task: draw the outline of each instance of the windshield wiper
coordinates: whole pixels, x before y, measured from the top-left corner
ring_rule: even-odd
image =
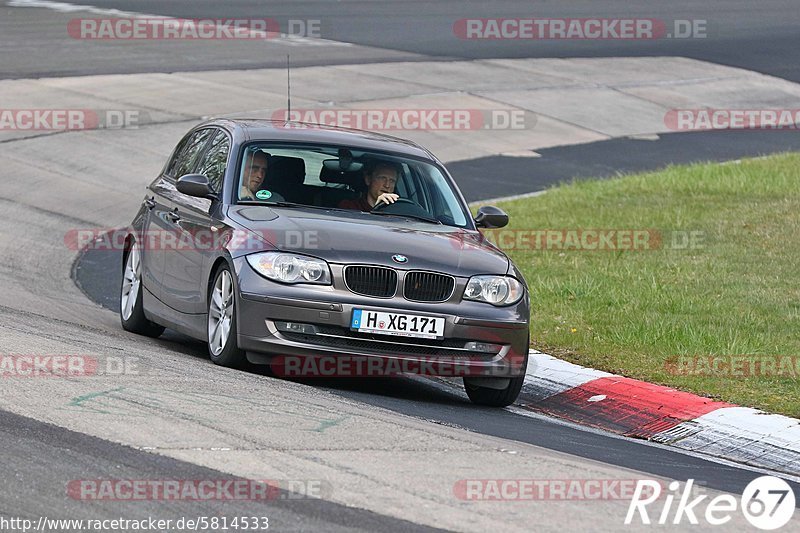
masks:
[[[388,213],[380,211],[370,211],[369,213],[374,215],[389,216],[399,217],[413,219],[436,224],[442,225],[442,222],[437,219],[416,215],[400,214]]]
[[[306,207],[305,205],[296,203],[282,201],[276,202],[268,202],[257,200],[239,200],[237,204],[246,205],[274,206],[285,207]]]

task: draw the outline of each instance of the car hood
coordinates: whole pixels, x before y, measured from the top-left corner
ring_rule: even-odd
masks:
[[[507,274],[509,266],[509,259],[478,232],[442,225],[438,225],[397,217],[369,215],[360,212],[334,211],[258,206],[232,206],[227,213],[231,221],[262,238],[279,250],[297,252],[321,258],[331,263],[350,264],[376,264],[400,268],[438,271],[465,277],[477,274]],[[404,255],[409,261],[398,264],[391,258],[396,255]]]

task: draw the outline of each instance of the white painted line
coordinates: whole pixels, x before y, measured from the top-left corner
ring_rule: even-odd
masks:
[[[498,155],[504,157],[525,158],[542,158],[541,154],[535,151],[531,150],[519,150],[521,151],[505,152],[501,153]]]
[[[487,205],[498,202],[510,201],[520,199],[536,197],[546,193],[548,189],[544,190],[520,194],[475,201],[469,203],[469,207]],[[652,136],[626,136],[629,138],[638,138],[641,140],[648,140],[653,141],[657,140],[658,135],[655,135],[656,138],[648,138]],[[723,165],[732,164],[739,164],[743,161],[740,159],[718,162],[717,164]],[[754,160],[765,159],[771,156],[758,156],[756,157],[747,157],[748,160],[752,159]],[[541,155],[537,153],[537,157],[541,157]],[[643,174],[650,171],[642,171]]]
[[[635,134],[633,135],[629,135],[624,138],[633,140],[652,141],[658,141],[660,138],[658,134]]]
[[[523,194],[500,197],[483,200],[476,201],[469,203],[470,207],[474,206],[487,205],[491,203],[498,202],[508,201],[526,198],[530,198],[539,196],[547,192],[547,190],[540,190],[542,191],[537,191]]]
[[[160,16],[150,15],[146,15],[139,13],[123,11],[116,9],[99,8],[94,6],[86,5],[79,5],[70,3],[44,0],[8,0],[5,5],[12,7],[45,8],[64,13],[70,13],[82,11],[103,15],[112,15],[124,17],[130,17],[165,18]]]

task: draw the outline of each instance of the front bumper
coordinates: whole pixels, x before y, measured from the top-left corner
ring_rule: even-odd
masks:
[[[524,373],[528,350],[529,305],[527,296],[517,304],[507,307],[496,307],[478,302],[462,301],[458,295],[446,302],[436,303],[412,302],[396,296],[392,298],[374,298],[357,295],[337,283],[336,274],[332,286],[295,285],[287,286],[264,279],[243,262],[236,262],[239,289],[238,336],[239,347],[247,352],[251,363],[272,364],[277,356],[328,357],[352,356],[421,363],[435,362],[445,375],[514,377]],[[445,319],[444,339],[431,340],[361,333],[349,330],[354,308],[441,317]],[[315,326],[312,334],[287,331],[282,321]],[[484,344],[479,351],[465,347],[471,342]]]

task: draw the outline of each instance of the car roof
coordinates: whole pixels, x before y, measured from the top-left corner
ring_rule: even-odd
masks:
[[[244,141],[280,141],[338,145],[370,151],[385,151],[399,153],[405,155],[438,161],[431,152],[411,141],[388,135],[374,132],[328,125],[299,122],[289,122],[278,120],[241,118],[243,119],[216,119],[205,122],[197,127],[213,125],[224,127],[234,134],[241,133]]]

